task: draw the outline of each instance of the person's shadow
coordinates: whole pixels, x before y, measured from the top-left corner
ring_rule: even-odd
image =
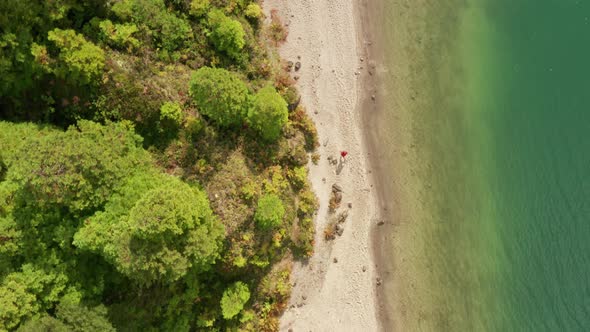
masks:
[[[340,175],[341,172],[344,166],[345,161],[342,157],[339,161],[339,162],[336,169],[336,175]]]

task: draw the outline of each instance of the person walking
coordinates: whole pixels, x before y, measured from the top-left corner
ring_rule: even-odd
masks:
[[[341,157],[341,161],[344,162],[346,161],[346,157],[348,154],[348,152],[346,151],[341,151],[340,153]]]

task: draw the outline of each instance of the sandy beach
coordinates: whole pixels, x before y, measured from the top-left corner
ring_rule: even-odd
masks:
[[[301,69],[292,74],[298,76],[297,86],[302,96],[302,102],[317,126],[321,145],[317,152],[322,156],[318,165],[309,164],[311,182],[320,202],[320,208],[316,217],[315,254],[306,262],[296,262],[292,276],[293,290],[290,304],[281,321],[281,331],[375,331],[380,329],[376,297],[379,279],[373,254],[372,231],[380,217],[377,202],[377,195],[372,178],[362,125],[363,121],[362,106],[371,95],[363,83],[372,67],[364,49],[365,42],[361,34],[359,10],[354,0],[327,1],[301,0],[265,0],[263,5],[267,16],[275,9],[288,30],[288,39],[280,48],[280,56],[287,61],[301,62]],[[336,183],[343,188],[343,201],[336,214],[348,209],[348,217],[343,224],[344,232],[333,241],[324,240],[324,229],[334,214],[329,213],[328,208],[332,187]],[[347,160],[339,172],[337,166],[330,163],[328,157],[338,158],[343,150],[348,152]]]

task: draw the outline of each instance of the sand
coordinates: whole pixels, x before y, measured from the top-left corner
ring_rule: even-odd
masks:
[[[289,33],[287,40],[279,49],[282,59],[301,63],[301,70],[292,74],[298,76],[297,86],[302,96],[302,103],[316,124],[321,145],[317,152],[322,156],[318,165],[309,164],[311,183],[320,203],[315,222],[316,228],[315,253],[307,262],[295,262],[292,279],[294,285],[290,303],[281,320],[281,331],[375,331],[380,329],[376,297],[378,276],[374,258],[371,232],[379,220],[377,195],[372,177],[363,129],[362,105],[367,101],[367,93],[364,83],[370,69],[365,51],[365,43],[361,34],[359,10],[354,0],[265,0],[263,5],[268,18],[271,10],[276,9]],[[344,191],[342,204],[338,211],[349,210],[349,215],[344,225],[344,233],[332,241],[324,241],[324,230],[331,216],[327,209],[333,183],[341,185]],[[336,166],[330,164],[328,157],[338,158],[341,150],[348,151],[347,159],[339,173]]]

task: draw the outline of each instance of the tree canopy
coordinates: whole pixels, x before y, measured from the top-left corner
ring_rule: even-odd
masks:
[[[235,74],[224,69],[218,68],[202,67],[192,75],[190,85],[190,92],[200,112],[209,117],[214,121],[221,126],[226,127],[236,126],[242,124],[247,115],[250,99],[248,88],[244,82]]]
[[[230,56],[236,58],[238,57],[240,52],[245,45],[245,33],[243,27],[239,22],[228,17],[220,10],[215,9],[210,11],[208,15],[208,21],[210,28],[208,36],[217,49],[226,53]]]
[[[282,128],[288,121],[288,111],[287,104],[283,98],[276,91],[274,87],[270,86],[266,86],[258,91],[253,98],[253,104],[248,113],[248,120],[250,124],[260,135],[265,141],[273,141],[277,140],[281,133]]]

